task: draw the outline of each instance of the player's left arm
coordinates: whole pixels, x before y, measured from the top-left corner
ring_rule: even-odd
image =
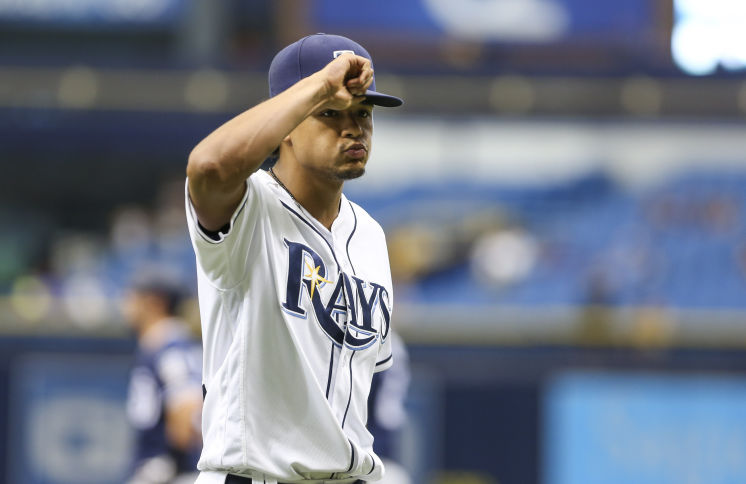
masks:
[[[201,436],[198,417],[201,413],[202,401],[199,394],[191,394],[187,395],[182,395],[166,404],[165,426],[166,430],[166,436],[170,444],[174,447],[185,451],[193,447],[200,442]]]

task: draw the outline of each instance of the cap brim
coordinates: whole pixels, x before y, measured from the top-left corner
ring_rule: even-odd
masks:
[[[395,107],[403,105],[403,100],[397,97],[385,94],[370,90],[366,90],[366,98],[370,100],[373,104],[385,107]]]

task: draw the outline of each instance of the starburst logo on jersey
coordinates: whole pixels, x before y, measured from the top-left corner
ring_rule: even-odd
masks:
[[[285,298],[281,305],[284,311],[296,317],[306,319],[308,314],[304,306],[310,306],[312,314],[322,330],[338,346],[344,345],[354,350],[359,350],[369,347],[379,339],[384,340],[388,335],[390,324],[389,293],[382,285],[340,272],[336,282],[329,276],[323,259],[312,249],[306,245],[284,239],[288,251],[288,274]],[[328,284],[334,287],[325,295],[326,302],[322,300],[321,289]],[[339,324],[342,315],[344,324]]]
[[[309,270],[309,274],[304,275],[304,279],[308,278],[311,282],[310,298],[313,299],[314,294],[316,287],[319,283],[327,283],[332,284],[333,282],[326,279],[319,274],[319,271],[322,265],[319,265],[314,268],[306,261],[306,265]]]

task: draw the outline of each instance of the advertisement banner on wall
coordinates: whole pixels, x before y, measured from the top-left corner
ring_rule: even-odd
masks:
[[[16,0],[0,0],[0,22],[5,24],[14,23],[29,26],[79,27],[100,27],[104,26],[140,27],[172,24],[180,19],[188,3],[181,0],[49,0],[20,1]]]
[[[544,484],[604,483],[609,484],[727,484],[743,482],[746,471],[746,378],[725,376],[569,372],[553,379],[547,389],[544,401],[546,431],[544,435]]]
[[[629,0],[622,2],[600,2],[593,0],[434,0],[380,0],[376,2],[363,2],[355,5],[355,15],[350,15],[349,2],[342,0],[313,0],[311,12],[315,27],[330,32],[348,31],[357,32],[373,31],[406,34],[415,37],[444,37],[483,42],[522,42],[537,43],[597,39],[618,43],[634,43],[640,41],[640,34],[651,35],[657,23],[657,3],[653,0]]]
[[[125,402],[129,364],[129,358],[54,354],[28,354],[18,358],[11,368],[9,427],[7,446],[8,475],[6,482],[33,484],[114,484],[123,482],[130,470],[133,445],[133,435],[126,417]]]

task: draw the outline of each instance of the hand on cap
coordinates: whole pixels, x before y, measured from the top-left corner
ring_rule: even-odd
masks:
[[[328,100],[326,104],[327,108],[339,110],[346,109],[354,103],[362,100],[373,79],[373,70],[370,62],[367,58],[351,54],[345,53],[330,62],[320,73],[324,78],[326,84]]]

